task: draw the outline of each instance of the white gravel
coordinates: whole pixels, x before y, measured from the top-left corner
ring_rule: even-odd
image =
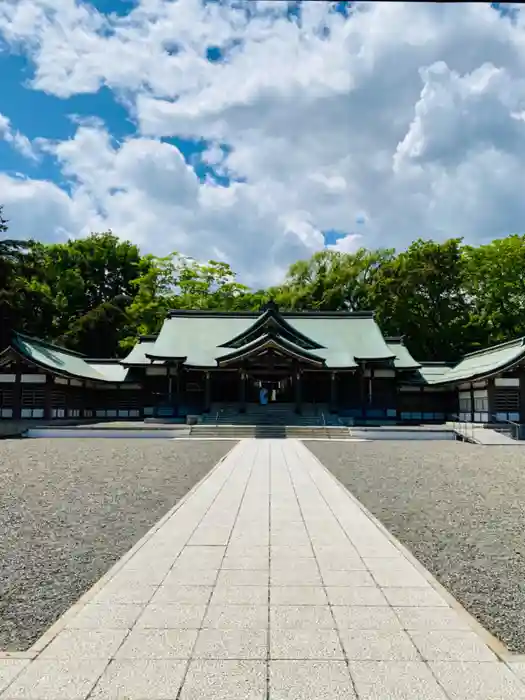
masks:
[[[358,443],[305,442],[307,446],[320,460],[436,577],[480,622],[514,652],[525,653],[525,446],[478,446],[457,442],[427,441],[378,441]]]
[[[123,555],[234,446],[234,442],[150,440],[89,439],[2,440],[0,447],[0,650],[24,651]]]

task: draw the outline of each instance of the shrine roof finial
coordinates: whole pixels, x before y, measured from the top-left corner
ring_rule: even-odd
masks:
[[[278,311],[278,306],[274,299],[272,298],[271,298],[261,306],[261,310],[262,312],[267,311]]]

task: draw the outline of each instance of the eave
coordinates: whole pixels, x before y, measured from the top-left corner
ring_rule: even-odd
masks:
[[[251,356],[256,356],[267,350],[273,350],[286,356],[319,367],[325,367],[325,359],[308,352],[284,339],[269,335],[265,335],[246,345],[231,352],[216,358],[217,365],[220,367],[245,359]]]
[[[252,325],[241,333],[220,345],[225,348],[238,346],[244,339],[263,330],[266,325],[272,322],[279,328],[279,327],[291,338],[296,338],[311,349],[320,349],[323,347],[318,343],[297,330],[279,313],[271,310],[267,310],[260,315]],[[240,347],[247,344],[243,343]],[[261,335],[266,335],[262,332]]]

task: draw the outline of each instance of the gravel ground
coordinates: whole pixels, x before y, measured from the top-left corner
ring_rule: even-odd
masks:
[[[436,577],[477,619],[513,652],[525,653],[525,447],[490,446],[485,448],[458,442],[395,442],[377,441],[366,443],[332,443],[306,442],[307,446],[319,459]]]
[[[120,440],[92,439],[72,439],[4,440],[0,444],[0,650],[24,651],[123,555],[235,445],[231,441],[178,443],[170,440]]]

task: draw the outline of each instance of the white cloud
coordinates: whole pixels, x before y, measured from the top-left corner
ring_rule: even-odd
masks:
[[[323,230],[347,232],[333,247],[347,251],[359,246],[403,246],[419,236],[442,238],[461,235],[474,242],[521,230],[525,209],[517,183],[524,179],[525,109],[525,26],[520,9],[512,22],[485,4],[363,3],[347,20],[324,3],[304,3],[301,22],[286,21],[286,3],[201,4],[199,0],[143,0],[126,18],[104,17],[87,4],[68,0],[4,0],[0,7],[0,31],[9,45],[27,53],[35,63],[34,87],[64,98],[107,86],[126,101],[140,128],[136,136],[117,146],[97,121],[80,123],[72,141],[38,144],[56,157],[72,187],[69,195],[50,183],[21,183],[54,204],[48,218],[49,235],[58,230],[77,235],[94,228],[108,228],[157,252],[175,249],[199,257],[224,257],[251,283],[274,282],[294,258],[308,255],[323,245]],[[239,180],[226,189],[200,180],[175,147],[158,139],[171,136],[206,140],[211,144],[202,157],[206,164]],[[12,189],[0,189],[8,213],[16,200],[19,182],[12,181]],[[212,64],[205,59],[207,46],[222,47],[226,62]],[[40,236],[41,219],[34,215],[34,234]]]
[[[10,120],[4,115],[0,113],[0,139],[11,145],[16,150],[20,152],[25,158],[36,160],[38,157],[29,139],[18,131],[12,128]]]

